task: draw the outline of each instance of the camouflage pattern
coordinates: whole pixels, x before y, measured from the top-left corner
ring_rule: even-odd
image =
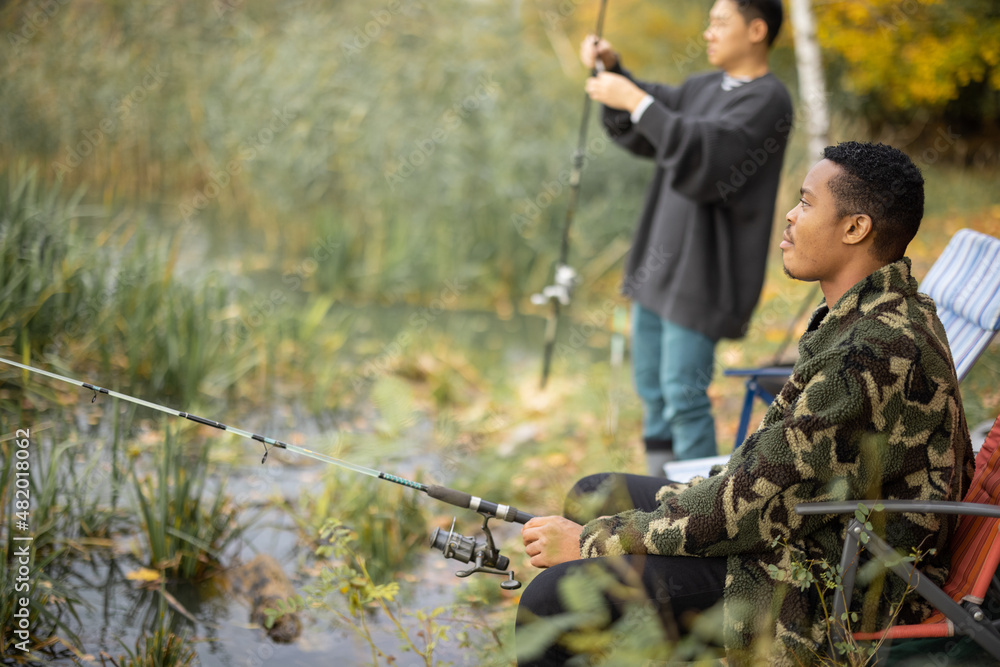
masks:
[[[791,376],[756,431],[734,453],[726,467],[707,478],[697,478],[686,484],[668,483],[656,496],[661,505],[655,512],[631,511],[587,523],[580,540],[583,557],[633,553],[714,557],[728,556],[727,586],[724,599],[727,647],[735,663],[766,660],[771,665],[810,664],[822,650],[827,633],[818,593],[776,581],[768,573],[769,564],[788,571],[792,560],[824,559],[834,566],[839,562],[848,516],[801,517],[792,510],[800,502],[882,498],[891,499],[961,500],[970,483],[974,462],[953,362],[932,299],[918,292],[906,258],[880,269],[854,286],[830,309],[821,303],[799,343],[800,356]],[[906,555],[914,548],[938,551],[921,559],[922,570],[939,585],[947,577],[948,559],[944,549],[955,519],[913,514],[875,514],[872,519],[877,531]],[[890,617],[890,605],[902,598],[906,585],[897,578],[877,576],[856,594],[854,610],[866,612],[859,630],[878,627]],[[902,622],[919,622],[931,611],[912,593],[899,612]]]

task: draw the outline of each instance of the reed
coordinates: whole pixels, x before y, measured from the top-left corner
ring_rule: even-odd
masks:
[[[102,652],[101,660],[104,667],[109,663],[115,667],[186,667],[198,663],[197,655],[186,636],[175,634],[171,626],[167,621],[165,606],[161,604],[155,628],[139,636],[136,641],[133,650],[120,641],[126,653],[114,658]]]
[[[66,543],[62,540],[66,525],[59,489],[60,470],[65,461],[65,446],[44,447],[40,442],[37,433],[29,439],[28,476],[17,476],[16,463],[23,460],[15,456],[17,438],[10,437],[0,441],[0,549],[0,635],[0,654],[16,653],[10,648],[23,640],[12,631],[21,626],[15,613],[19,612],[21,598],[28,598],[28,627],[31,636],[25,644],[38,655],[45,655],[48,648],[65,640],[79,647],[79,639],[69,626],[69,620],[76,617],[75,607],[80,603],[74,592],[68,589],[59,566],[68,556]],[[0,419],[0,431],[14,434],[14,429],[7,430],[14,423],[25,423],[19,420],[12,421],[3,415]],[[23,571],[23,549],[28,546],[27,576]],[[17,501],[27,497],[29,510],[23,511]],[[18,536],[31,536],[31,542],[14,540]],[[26,487],[17,483],[19,479],[28,481]],[[15,530],[19,524],[28,527]]]
[[[301,495],[297,508],[286,508],[299,526],[303,539],[314,549],[318,546],[317,537],[329,517],[336,516],[350,528],[358,545],[358,552],[365,554],[366,566],[376,580],[383,580],[406,571],[413,565],[418,554],[425,550],[429,532],[426,516],[420,507],[418,495],[411,490],[343,471],[331,470],[327,474],[321,491],[317,494]]]
[[[155,453],[157,466],[154,473],[143,477],[137,472],[134,460],[130,474],[138,510],[139,527],[146,546],[145,557],[150,568],[162,571],[166,576],[192,580],[209,576],[218,568],[225,547],[241,536],[248,524],[240,522],[241,510],[232,504],[224,489],[224,483],[220,482],[218,488],[208,487],[208,464],[210,445],[200,444],[194,456],[187,455],[181,447],[176,429],[167,424],[162,444]]]

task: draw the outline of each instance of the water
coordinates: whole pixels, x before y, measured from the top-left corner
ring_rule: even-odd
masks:
[[[332,622],[329,613],[302,612],[303,629],[299,638],[291,644],[277,644],[270,640],[259,626],[251,625],[249,604],[226,591],[215,578],[199,584],[170,583],[166,590],[188,614],[169,611],[173,632],[189,636],[202,666],[217,667],[276,664],[308,667],[331,664],[331,656],[337,656],[337,664],[369,664],[371,660],[366,644],[356,638],[351,630]],[[81,623],[75,628],[86,653],[98,660],[103,651],[114,657],[133,649],[137,638],[154,626],[163,601],[159,591],[141,588],[126,575],[144,565],[133,553],[142,551],[136,535],[117,536],[113,550],[90,550],[86,557],[70,560],[67,582],[82,603],[77,608]],[[226,491],[251,507],[278,495],[293,505],[299,494],[317,494],[323,491],[322,480],[326,465],[296,465],[286,459],[293,455],[282,452],[263,465],[233,465],[226,473]],[[249,562],[258,553],[274,555],[297,590],[311,578],[298,573],[306,558],[292,514],[269,505],[240,540],[226,552],[225,563]],[[454,603],[456,591],[466,584],[452,573],[466,566],[456,561],[445,561],[440,552],[420,551],[402,584],[404,609],[429,609]],[[417,664],[415,656],[401,652],[393,627],[380,612],[368,617],[377,643],[385,652],[397,655],[399,665]],[[475,664],[475,656],[446,642],[436,654],[440,659],[459,664]],[[74,665],[77,661],[68,657],[55,660],[52,664]],[[474,527],[474,517],[462,517],[467,532]],[[498,586],[502,579],[491,576]],[[424,498],[423,504],[435,502]]]
[[[171,583],[165,588],[187,614],[168,609],[172,629],[190,638],[201,665],[212,667],[274,664],[312,666],[335,664],[370,664],[370,649],[348,628],[333,622],[329,613],[308,611],[300,614],[303,624],[301,636],[292,644],[274,644],[259,627],[250,624],[248,604],[222,589],[216,580],[199,584]],[[311,564],[292,513],[268,503],[277,496],[294,509],[298,497],[320,495],[329,466],[273,448],[265,466],[260,464],[258,443],[218,433],[226,442],[212,443],[213,457],[224,450],[232,463],[212,462],[209,497],[225,479],[225,491],[245,507],[265,507],[262,514],[224,555],[223,564],[247,563],[260,553],[276,557],[297,591],[311,579],[300,573]],[[165,602],[159,591],[141,588],[126,575],[143,566],[144,548],[138,535],[116,536],[114,549],[94,549],[69,561],[68,583],[82,603],[76,607],[80,622],[71,624],[90,660],[99,663],[102,653],[117,657],[134,648],[138,637],[157,625],[158,612]],[[331,451],[340,439],[335,431],[372,423],[377,416],[362,396],[357,412],[314,415],[298,404],[277,405],[241,420],[225,418],[224,413],[205,416],[284,440],[291,428],[307,447],[407,477],[434,466],[433,426],[423,414],[398,438],[408,444],[394,458],[366,460]],[[468,356],[485,374],[540,358],[541,321],[534,318],[500,319],[487,314],[443,312],[434,319],[434,335],[455,342],[457,348],[473,350]],[[424,541],[411,569],[401,575],[403,609],[412,611],[452,605],[469,582],[453,575],[468,566],[429,549]],[[350,309],[356,350],[373,349],[371,331],[392,331],[392,322],[406,321],[416,308]],[[111,432],[111,401],[98,410],[82,399],[71,421],[83,437],[108,442]],[[401,651],[394,629],[382,613],[368,618],[379,648],[396,656],[398,665],[424,664],[418,657]],[[436,502],[415,491],[424,514],[457,514],[457,531],[477,535],[478,516]],[[441,644],[435,657],[458,665],[478,663],[476,651],[459,648],[453,641]],[[497,541],[514,536],[518,527],[498,526]],[[135,503],[130,483],[119,501],[127,506]],[[491,575],[475,575],[498,587],[503,578]],[[77,659],[63,656],[51,664],[76,664]],[[140,407],[136,419],[152,418]],[[476,643],[486,646],[493,640],[483,636]],[[106,493],[107,485],[100,484],[94,493]],[[368,456],[363,448],[352,456]],[[163,424],[172,418],[156,416]]]

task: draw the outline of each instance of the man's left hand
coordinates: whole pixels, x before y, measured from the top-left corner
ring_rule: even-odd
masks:
[[[608,72],[601,72],[587,80],[585,89],[590,98],[611,108],[633,112],[641,100],[645,97],[646,93],[628,78],[619,74]]]
[[[548,516],[544,517],[535,517],[525,524],[521,531],[526,553],[531,557],[530,562],[534,567],[547,568],[564,562],[581,559],[579,540],[584,527],[561,516]]]

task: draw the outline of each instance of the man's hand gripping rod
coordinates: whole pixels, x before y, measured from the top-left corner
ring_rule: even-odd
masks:
[[[423,490],[431,497],[465,509],[470,509],[484,515],[482,528],[486,539],[480,540],[455,533],[453,520],[451,529],[446,535],[437,527],[430,536],[430,546],[443,552],[445,558],[452,558],[466,563],[473,562],[474,566],[467,570],[457,572],[456,576],[465,577],[478,572],[508,576],[507,580],[501,583],[501,587],[508,590],[518,589],[521,584],[515,579],[513,570],[508,570],[510,559],[501,555],[494,542],[488,523],[490,518],[496,518],[509,522],[523,524],[535,517],[513,507],[490,502],[463,492],[436,485],[425,485]]]

